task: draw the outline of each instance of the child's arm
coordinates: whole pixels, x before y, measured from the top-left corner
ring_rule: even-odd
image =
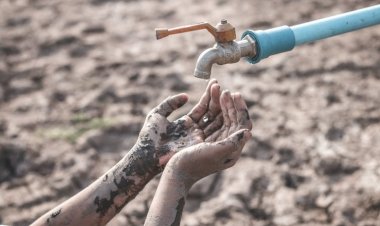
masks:
[[[171,157],[179,150],[192,145],[202,142],[221,126],[221,122],[213,123],[214,127],[210,127],[201,119],[206,113],[209,117],[209,123],[217,120],[216,116],[220,114],[221,109],[219,104],[220,90],[216,80],[212,80],[209,84],[204,94],[197,105],[193,109],[190,113],[173,122],[169,122],[166,117],[174,111],[186,103],[188,98],[186,94],[181,94],[174,96],[168,98],[150,112],[140,133],[137,142],[124,158],[106,173],[82,191],[36,220],[32,225],[104,225],[110,220],[131,200],[135,197],[154,176],[161,172],[164,167]]]
[[[234,165],[240,156],[241,151],[246,142],[250,139],[251,135],[250,130],[252,126],[247,113],[247,108],[239,93],[232,98],[229,92],[223,92],[221,99],[221,107],[223,112],[224,124],[220,130],[216,131],[214,137],[208,142],[202,143],[189,147],[174,155],[168,163],[165,169],[148,213],[144,226],[179,226],[183,209],[188,191],[195,182],[206,176],[221,170],[226,169]]]

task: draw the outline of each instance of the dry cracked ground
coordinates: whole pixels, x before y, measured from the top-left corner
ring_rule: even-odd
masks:
[[[235,25],[239,35],[246,29],[264,29],[286,24],[291,25],[377,4],[376,0],[299,1],[283,0],[229,0],[192,1],[146,0],[1,0],[0,5],[0,224],[26,225],[45,212],[82,189],[108,169],[124,155],[134,143],[146,113],[166,96],[185,91],[191,95],[191,102],[175,114],[185,114],[200,96],[207,83],[191,76],[198,55],[205,49],[213,45],[213,38],[203,30],[155,41],[154,27],[170,27],[204,21],[215,24],[224,17]],[[233,168],[206,178],[193,187],[188,197],[182,222],[185,226],[208,225],[300,225],[372,226],[380,224],[380,26],[367,29],[296,48],[294,51],[274,56],[254,66],[242,61],[233,65],[215,66],[212,75],[227,89],[241,92],[248,102],[250,114],[254,122],[254,136],[245,148],[241,159]],[[142,225],[159,179],[155,178],[134,201],[124,208],[108,225]]]

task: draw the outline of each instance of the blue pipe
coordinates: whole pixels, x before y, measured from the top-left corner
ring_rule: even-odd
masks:
[[[242,38],[248,35],[255,40],[256,43],[257,53],[255,57],[251,57],[247,59],[250,63],[256,63],[263,59],[275,54],[292,50],[296,46],[312,42],[356,30],[380,24],[380,5],[374,5],[376,6],[369,7],[354,11],[305,23],[289,27],[290,26],[283,26],[266,30],[260,30],[256,31],[248,30],[243,33]]]

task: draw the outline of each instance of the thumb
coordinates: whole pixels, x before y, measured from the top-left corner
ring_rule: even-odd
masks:
[[[251,132],[247,129],[242,129],[232,134],[226,138],[216,143],[216,144],[220,149],[222,152],[226,153],[231,153],[236,151],[240,151],[244,146],[247,141],[252,137]]]
[[[181,107],[188,101],[188,97],[187,94],[183,93],[181,93],[167,98],[162,102],[155,108],[153,109],[153,113],[157,113],[165,117],[169,116],[173,111]]]

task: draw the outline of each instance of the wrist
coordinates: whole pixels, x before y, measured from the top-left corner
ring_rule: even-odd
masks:
[[[193,178],[181,169],[179,161],[176,161],[176,158],[173,157],[168,163],[166,166],[162,175],[163,179],[171,183],[176,184],[183,188],[188,192],[193,185],[197,180]]]

